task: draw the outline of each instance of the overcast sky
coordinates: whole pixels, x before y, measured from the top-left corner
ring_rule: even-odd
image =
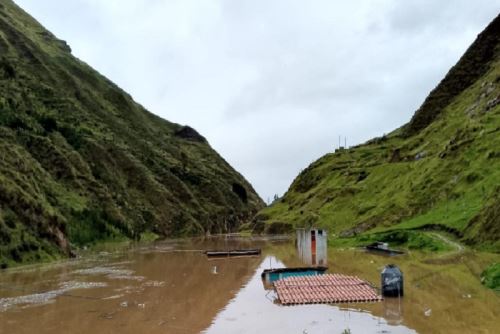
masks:
[[[500,9],[500,0],[411,1],[392,0],[374,1],[211,0],[14,0],[60,38],[69,42],[75,55],[95,68],[131,94],[135,100],[163,118],[196,128],[225,159],[251,182],[264,201],[276,194],[282,195],[299,172],[313,161],[336,148],[339,136],[347,137],[348,145],[354,145],[391,131],[407,122],[424,99]]]

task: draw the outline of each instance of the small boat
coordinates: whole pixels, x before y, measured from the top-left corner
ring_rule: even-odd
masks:
[[[400,250],[392,249],[389,248],[387,243],[381,242],[376,242],[371,244],[364,247],[367,251],[370,251],[384,253],[390,255],[395,255],[404,254],[404,252]]]
[[[264,280],[266,284],[270,284],[277,280],[290,277],[319,275],[324,274],[328,267],[318,266],[316,267],[304,267],[288,268],[268,269],[264,270],[261,275],[262,279]]]
[[[234,250],[214,250],[206,251],[205,254],[209,257],[230,257],[251,256],[259,256],[261,253],[261,249],[238,249]]]

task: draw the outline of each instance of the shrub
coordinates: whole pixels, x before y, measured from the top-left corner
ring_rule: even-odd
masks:
[[[481,282],[487,287],[491,289],[498,290],[500,290],[500,263],[494,263],[484,270],[482,274],[481,275]]]

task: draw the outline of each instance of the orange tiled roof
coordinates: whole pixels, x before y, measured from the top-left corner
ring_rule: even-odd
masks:
[[[369,283],[354,276],[349,276],[337,274],[324,274],[326,275],[305,276],[291,277],[276,281],[274,284],[280,302],[284,305],[324,303],[370,302],[382,301],[382,297],[377,292]]]

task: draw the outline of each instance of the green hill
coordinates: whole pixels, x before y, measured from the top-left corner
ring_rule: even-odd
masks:
[[[71,254],[72,246],[82,246],[100,240],[119,238],[139,238],[142,233],[151,231],[164,236],[190,235],[233,230],[253,216],[264,205],[251,185],[211,148],[205,139],[192,128],[168,122],[148,112],[117,86],[72,55],[68,45],[55,37],[10,0],[0,2],[0,265],[4,267],[13,262],[25,262]]]
[[[334,153],[327,154],[302,171],[293,182],[286,194],[272,205],[260,212],[256,219],[258,231],[287,231],[296,226],[315,225],[330,229],[336,235],[346,237],[375,232],[402,230],[434,229],[450,232],[468,243],[500,250],[500,20],[498,16],[481,34],[441,82],[430,94],[409,123],[389,134],[353,148],[338,150]]]

